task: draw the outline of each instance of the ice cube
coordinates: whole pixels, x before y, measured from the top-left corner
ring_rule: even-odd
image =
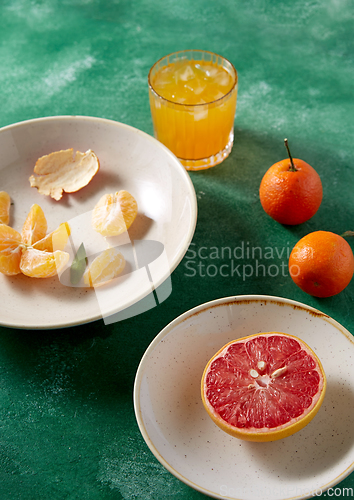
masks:
[[[193,82],[188,83],[184,84],[184,88],[185,88],[190,91],[193,92],[194,95],[200,95],[204,91],[206,87],[206,83],[203,81],[199,79],[194,79]]]
[[[180,95],[178,96],[174,96],[174,97],[173,101],[180,104],[184,104],[187,103],[187,98],[184,96]]]
[[[216,82],[219,86],[224,87],[229,86],[231,81],[230,75],[225,71],[221,70],[219,70],[214,77],[215,79],[215,84]]]
[[[194,121],[199,121],[207,118],[208,116],[208,108],[204,106],[197,109],[195,109],[194,116]]]
[[[196,62],[195,67],[199,78],[207,79],[214,78],[216,74],[217,74],[219,70],[218,68],[211,64],[204,64],[202,65]]]
[[[197,72],[201,72],[203,75],[205,72],[204,66],[200,65],[202,64],[196,63],[195,62],[194,67],[196,71]]]
[[[192,79],[195,78],[195,74],[191,66],[188,65],[183,67],[178,70],[177,70],[176,74],[177,80],[183,81],[187,81]]]
[[[218,91],[216,90],[213,97],[213,100],[217,100],[220,99],[225,96],[225,92]]]
[[[154,77],[152,79],[152,83],[154,87],[158,87],[160,88],[172,83],[173,81],[173,71],[171,67],[167,66],[158,71]]]
[[[217,67],[211,65],[207,65],[205,69],[205,72],[208,78],[210,78],[214,79],[218,74],[219,70]]]

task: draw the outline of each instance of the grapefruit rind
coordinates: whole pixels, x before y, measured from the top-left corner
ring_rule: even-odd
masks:
[[[215,424],[225,432],[232,436],[245,441],[262,442],[274,441],[288,437],[299,431],[309,424],[319,410],[323,402],[325,396],[327,383],[325,373],[318,357],[308,345],[302,340],[295,336],[279,332],[265,332],[236,339],[223,346],[208,362],[204,370],[201,381],[201,395],[203,404],[208,414]],[[272,429],[266,428],[261,429],[257,428],[238,428],[229,424],[216,412],[206,397],[206,376],[213,361],[229,348],[233,344],[252,339],[261,335],[278,335],[291,337],[300,343],[303,349],[310,353],[317,365],[317,369],[321,376],[321,380],[317,399],[314,398],[310,407],[305,411],[303,416],[291,420],[285,424]]]

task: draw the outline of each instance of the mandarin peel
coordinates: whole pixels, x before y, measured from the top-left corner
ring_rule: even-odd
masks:
[[[99,160],[95,153],[90,149],[83,153],[77,150],[75,156],[72,149],[57,151],[43,156],[37,160],[34,168],[34,172],[29,179],[31,187],[37,188],[38,192],[44,195],[49,196],[58,201],[62,198],[63,192],[70,193],[76,192],[88,184],[99,170],[100,166]]]

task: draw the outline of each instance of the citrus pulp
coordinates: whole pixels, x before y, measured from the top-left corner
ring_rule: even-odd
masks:
[[[326,377],[320,361],[316,355],[305,342],[294,336],[278,332],[267,332],[249,336],[232,341],[220,349],[211,359],[206,366],[202,377],[201,386],[202,401],[207,412],[214,422],[224,431],[240,439],[251,441],[272,441],[290,436],[301,429],[311,421],[322,404],[326,388]]]
[[[5,224],[0,224],[0,272],[9,276],[22,273],[29,277],[42,278],[46,278],[54,276],[62,269],[69,259],[69,254],[63,251],[70,234],[70,229],[68,223],[63,223],[54,231],[47,235],[47,221],[43,211],[39,205],[33,204],[27,216],[22,228],[21,234],[11,227]]]
[[[103,195],[94,208],[92,215],[92,222],[93,228],[103,236],[116,236],[128,230],[138,214],[138,207],[135,199],[127,190],[122,190],[113,194],[107,194]]]
[[[11,201],[10,197],[8,193],[4,191],[0,191],[0,223],[9,225],[10,211],[10,207]]]
[[[47,221],[43,211],[41,207],[37,204],[33,204],[29,212],[22,228],[21,237],[22,235],[22,240],[25,245],[32,245],[46,236],[47,228]]]
[[[58,250],[53,252],[49,252],[38,250],[32,247],[23,250],[20,262],[20,270],[24,275],[35,278],[48,278],[57,275],[69,260],[69,253]]]
[[[4,224],[0,224],[0,272],[10,276],[15,275],[20,273],[20,261],[21,259],[23,246],[22,241],[21,234],[11,227]]]
[[[123,270],[125,266],[125,260],[123,256],[117,248],[107,248],[93,260],[89,267],[85,272],[83,276],[84,278],[84,283],[89,286],[97,286],[105,284],[118,276]]]

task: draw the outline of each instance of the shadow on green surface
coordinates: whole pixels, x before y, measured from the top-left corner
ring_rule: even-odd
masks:
[[[313,218],[299,226],[284,226],[271,219],[262,209],[259,199],[259,186],[264,173],[274,163],[285,158],[284,136],[268,133],[258,134],[254,131],[236,127],[235,132],[235,141],[232,153],[223,163],[206,171],[190,173],[198,198],[198,221],[191,247],[176,272],[182,288],[183,279],[188,278],[189,302],[194,305],[223,296],[246,294],[266,294],[280,296],[306,303],[334,317],[345,319],[345,328],[352,329],[350,314],[354,299],[352,282],[340,295],[326,299],[318,299],[305,294],[292,282],[287,269],[288,258],[293,247],[300,238],[313,231],[324,230],[340,234],[352,227],[351,187],[354,183],[354,170],[340,154],[329,150],[324,143],[321,147],[301,142],[295,137],[288,137],[294,156],[310,163],[319,173],[322,181],[324,193],[322,204]],[[242,244],[244,249],[243,259],[226,256],[220,257],[223,249],[237,250],[240,254]],[[173,293],[182,293],[181,289],[176,291],[176,278],[173,282]],[[354,239],[348,238],[349,243],[354,249]],[[234,268],[241,263],[240,274]],[[222,265],[225,274],[229,276],[222,276],[220,270]],[[273,247],[273,256],[266,251]],[[246,266],[243,273],[242,264]],[[232,259],[235,265],[232,269]]]

